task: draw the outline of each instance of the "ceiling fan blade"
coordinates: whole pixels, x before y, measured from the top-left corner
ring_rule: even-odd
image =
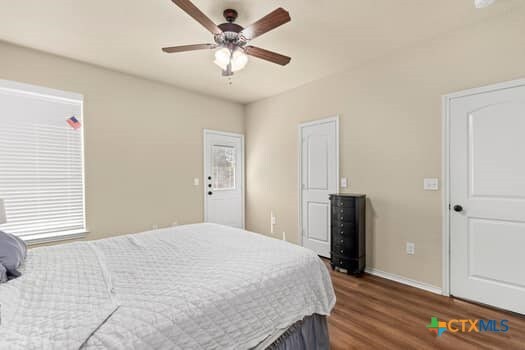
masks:
[[[246,54],[265,60],[281,65],[287,65],[291,60],[291,58],[274,52],[257,47],[251,46],[246,46],[245,49]]]
[[[290,16],[288,12],[282,8],[278,8],[251,25],[243,29],[240,34],[243,37],[247,40],[251,40],[286,23],[291,20]]]
[[[221,34],[222,30],[208,17],[194,5],[191,1],[187,0],[172,0],[173,4],[174,3],[203,26],[214,35]]]
[[[167,53],[174,53],[181,52],[198,50],[209,49],[213,49],[218,46],[214,44],[197,44],[195,45],[185,45],[181,46],[169,47],[162,48],[162,52],[163,51]]]

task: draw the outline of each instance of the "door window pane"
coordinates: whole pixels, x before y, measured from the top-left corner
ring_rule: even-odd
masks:
[[[233,190],[236,188],[236,184],[235,177],[236,179],[235,168],[236,170],[235,148],[230,146],[216,145],[212,145],[212,185],[214,190]]]

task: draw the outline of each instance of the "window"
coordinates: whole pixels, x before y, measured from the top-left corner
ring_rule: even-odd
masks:
[[[27,241],[34,242],[53,240],[60,238],[80,236],[85,233],[83,141],[82,121],[82,96],[74,94],[0,80],[0,197],[5,203],[7,222],[0,226],[0,230],[17,235]]]
[[[235,148],[230,146],[214,145],[212,147],[212,168],[213,190],[233,190],[236,188],[235,173],[236,166],[235,157]]]

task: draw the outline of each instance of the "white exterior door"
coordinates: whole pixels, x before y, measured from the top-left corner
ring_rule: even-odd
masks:
[[[205,213],[204,218],[205,222],[211,222],[244,229],[244,150],[243,152],[244,139],[242,135],[205,130],[204,135],[204,183]]]
[[[452,98],[449,105],[450,145],[450,290],[452,295],[525,314],[525,108],[525,86],[518,86],[496,89]]]
[[[301,150],[300,154],[301,190],[301,211],[300,215],[303,246],[312,250],[321,256],[330,257],[330,221],[331,216],[329,195],[338,193],[339,170],[338,118],[328,119],[300,125],[300,136]]]

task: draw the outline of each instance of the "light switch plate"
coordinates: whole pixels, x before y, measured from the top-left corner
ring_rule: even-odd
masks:
[[[437,178],[425,178],[424,181],[424,190],[433,191],[438,191],[439,189],[439,179]]]
[[[341,180],[341,187],[343,188],[347,188],[348,186],[348,181],[346,177],[342,177]]]
[[[411,242],[407,242],[406,245],[406,253],[409,255],[415,255],[415,243]]]

